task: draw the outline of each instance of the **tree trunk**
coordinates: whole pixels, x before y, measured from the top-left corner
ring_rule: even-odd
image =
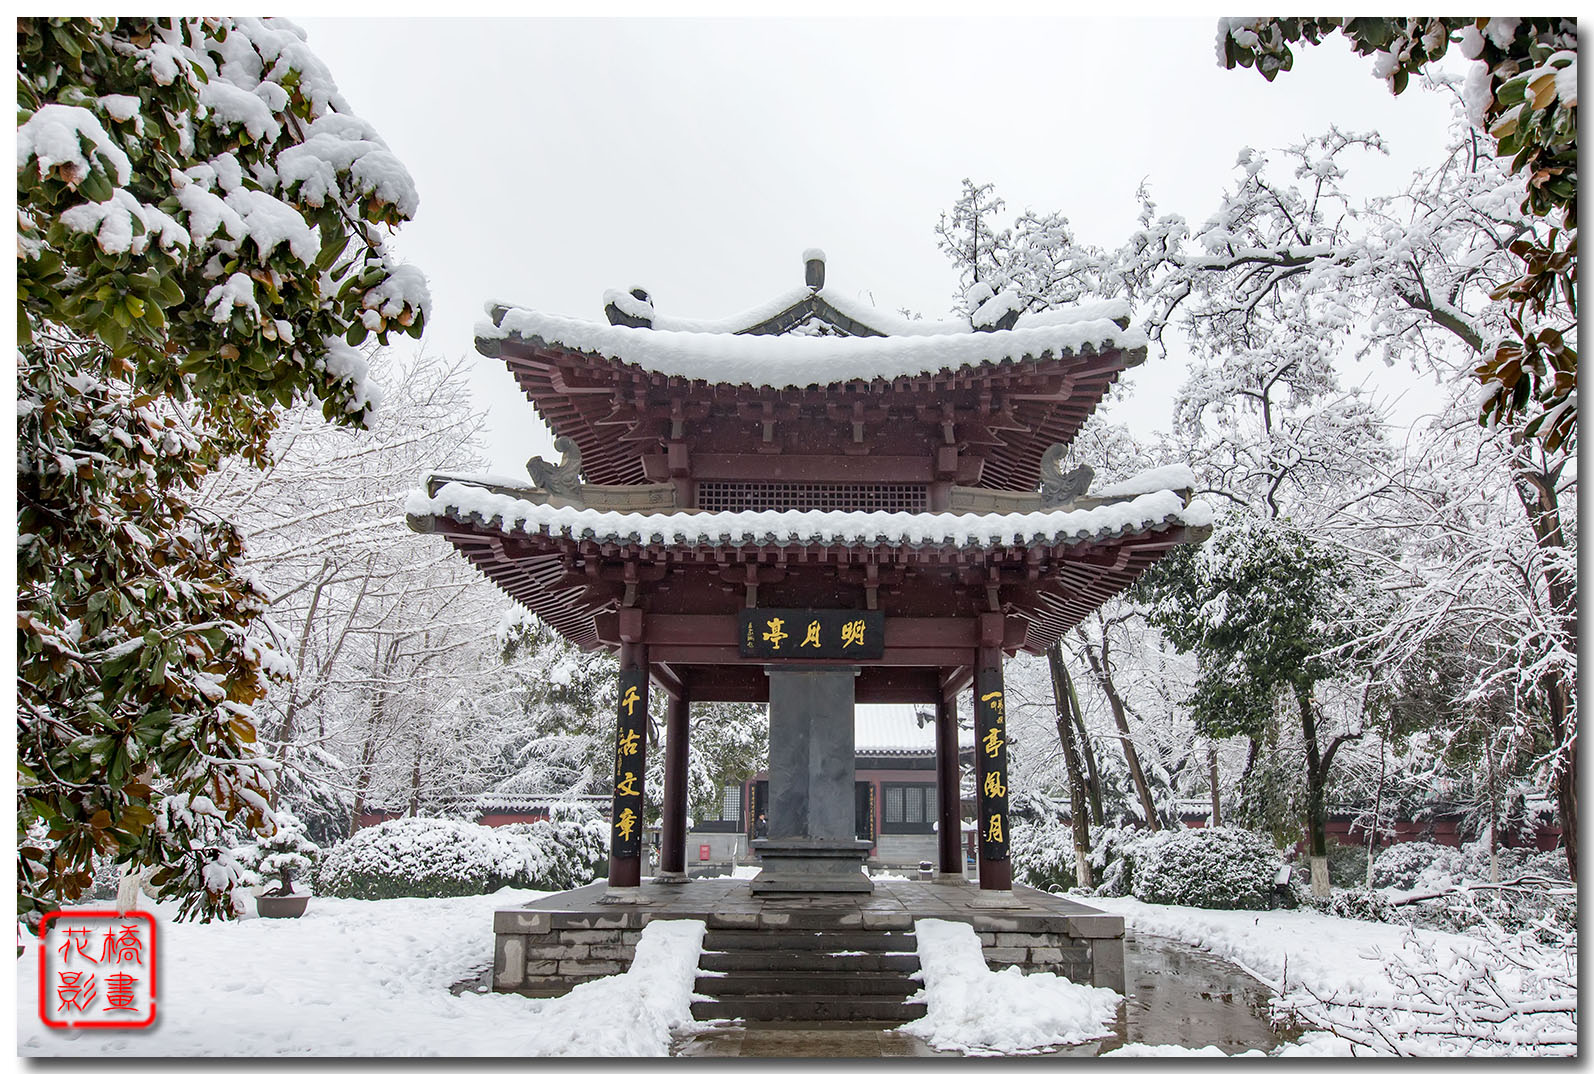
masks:
[[[120,914],[127,914],[137,910],[142,883],[147,871],[143,868],[126,862],[121,869],[116,902],[116,911]]]
[[[1379,773],[1375,788],[1375,794],[1369,838],[1365,882],[1365,887],[1370,891],[1373,887],[1373,865],[1377,852],[1378,835],[1381,819],[1382,797],[1386,776],[1387,743],[1381,735],[1379,740],[1380,758]]]
[[[1499,836],[1497,819],[1499,811],[1500,788],[1492,741],[1487,739],[1484,744],[1486,779],[1487,783],[1485,801],[1487,812],[1487,823],[1490,883],[1499,884],[1498,840]]]
[[[1208,752],[1208,768],[1211,802],[1212,827],[1222,827],[1218,756],[1217,746],[1209,743]]]
[[[296,659],[294,679],[289,685],[284,715],[274,738],[274,756],[281,760],[294,733],[301,686],[303,680],[308,650],[308,640],[331,565],[329,560],[324,560],[318,573],[316,582],[312,590],[310,602],[301,631]],[[273,795],[274,801],[276,793],[274,784]]]
[[[1083,716],[1070,678],[1068,685],[1070,690],[1070,708],[1077,736],[1077,742],[1083,763],[1087,796],[1093,822],[1099,827],[1105,826],[1104,811],[1102,803],[1100,777],[1093,746],[1083,720]]]
[[[1247,755],[1238,786],[1238,806],[1242,826],[1262,827],[1265,819],[1264,811],[1255,807],[1256,794],[1252,784],[1252,779],[1256,764],[1261,752],[1261,737],[1257,735],[1247,735],[1248,744]]]
[[[418,733],[415,752],[412,765],[410,796],[408,807],[408,816],[413,817],[418,816],[420,797],[422,762],[424,743],[424,736]]]
[[[1296,687],[1296,694],[1307,755],[1307,837],[1312,893],[1320,898],[1329,895],[1330,886],[1327,865],[1326,830],[1326,795],[1324,767],[1319,747],[1316,719],[1309,688]]]
[[[355,781],[348,835],[351,837],[357,833],[360,827],[360,816],[365,807],[366,797],[372,778],[374,759],[378,746],[378,736],[377,732],[380,721],[374,712],[367,724],[366,737],[361,750],[361,755]]]
[[[1087,642],[1085,652],[1093,676],[1106,696],[1120,735],[1120,740],[1128,769],[1142,808],[1148,830],[1154,833],[1160,829],[1154,800],[1138,756],[1138,752],[1132,739],[1127,717],[1127,708],[1112,679],[1107,624],[1102,622],[1101,650],[1100,657]]]
[[[397,661],[399,642],[395,638],[389,644],[380,661],[375,680],[374,690],[356,775],[348,835],[352,837],[360,829],[359,818],[365,807],[365,798],[373,778],[375,756],[380,746],[386,706],[388,678]]]
[[[1074,722],[1072,718],[1073,700],[1072,684],[1062,658],[1060,643],[1055,643],[1046,650],[1054,691],[1054,706],[1057,713],[1056,724],[1067,770],[1070,793],[1070,815],[1074,841],[1077,886],[1089,888],[1093,884],[1089,859],[1091,849],[1089,809],[1081,762],[1076,747]]]
[[[1515,457],[1512,461],[1513,485],[1523,505],[1538,545],[1546,554],[1543,574],[1552,609],[1559,621],[1562,643],[1575,659],[1578,647],[1576,571],[1566,566],[1566,542],[1559,509],[1558,484],[1565,461],[1547,470],[1532,470]],[[1563,827],[1563,845],[1572,882],[1577,882],[1577,735],[1569,685],[1562,669],[1553,665],[1543,678],[1552,740],[1557,752],[1553,772],[1557,804]]]
[[[1571,880],[1575,885],[1577,878],[1578,815],[1577,784],[1577,732],[1575,726],[1570,726],[1573,718],[1564,678],[1557,673],[1546,685],[1546,690],[1552,734],[1558,743],[1563,743],[1553,771],[1557,805],[1562,825],[1562,841]]]

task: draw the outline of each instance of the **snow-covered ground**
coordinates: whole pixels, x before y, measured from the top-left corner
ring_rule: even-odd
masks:
[[[1280,1008],[1293,1009],[1306,1022],[1337,1027],[1342,1037],[1313,1033],[1273,1054],[1575,1055],[1576,950],[1546,948],[1517,938],[1489,939],[1336,917],[1306,910],[1226,911],[1146,904],[1134,898],[1092,898],[1090,904],[1125,917],[1127,929],[1180,939],[1243,967],[1281,995]],[[1165,1047],[1152,1051],[1131,1045],[1123,1054],[1176,1054]]]
[[[38,943],[30,937],[17,965],[18,1052],[23,1056],[666,1056],[672,1031],[691,1028],[690,996],[703,929],[698,922],[657,922],[647,928],[631,972],[592,982],[554,1000],[449,992],[450,985],[478,973],[491,959],[491,912],[523,903],[536,893],[502,890],[484,897],[366,901],[316,897],[304,919],[175,923],[171,904],[146,905],[159,922],[160,1015],[153,1029],[138,1031],[50,1031],[38,1018]],[[1438,970],[1466,980],[1472,961],[1502,957],[1476,938],[1327,916],[1309,911],[1215,911],[1152,905],[1122,898],[1090,900],[1105,911],[1123,914],[1130,929],[1181,939],[1238,964],[1271,985],[1308,1019],[1329,1019],[1356,1035],[1357,1004],[1402,1004],[1407,1012],[1381,1024],[1416,1052],[1501,1054],[1500,1047],[1433,1035],[1433,1026],[1467,1028],[1443,1010],[1445,1002],[1469,1011],[1466,987],[1436,997],[1413,994],[1413,981],[1397,968],[1417,956]],[[938,1047],[986,1054],[1025,1051],[1102,1035],[1117,997],[1045,974],[993,973],[976,963],[967,926],[919,922],[927,1015],[910,1028]],[[1576,1028],[1569,1013],[1552,1010],[1512,1020],[1520,1036],[1506,1054],[1572,1054],[1576,1045],[1555,1042]],[[1565,1006],[1565,989],[1546,993],[1533,967],[1513,977],[1508,965],[1499,982],[1518,1005]],[[1353,1055],[1387,1051],[1315,1031],[1274,1055]],[[1215,1050],[1132,1044],[1105,1054],[1122,1056],[1215,1055]],[[1575,965],[1562,970],[1575,1004]]]
[[[492,959],[491,915],[495,908],[521,905],[535,894],[503,890],[491,895],[448,899],[397,899],[370,901],[317,897],[299,920],[246,919],[227,923],[177,923],[170,904],[144,905],[157,919],[160,974],[157,1023],[142,1031],[55,1031],[42,1026],[38,1011],[38,941],[32,940],[17,963],[18,1049],[21,1056],[626,1056],[667,1054],[670,1025],[689,1020],[690,993],[703,931],[700,922],[661,922],[648,926],[631,972],[582,985],[564,997],[545,1000],[494,994],[450,995],[449,986],[478,972]]]

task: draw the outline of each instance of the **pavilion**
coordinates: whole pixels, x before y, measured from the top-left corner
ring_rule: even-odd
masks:
[[[1075,436],[1122,371],[1145,360],[1146,342],[1121,301],[1018,315],[1010,294],[994,294],[966,320],[903,320],[826,288],[823,253],[806,252],[804,285],[738,317],[706,322],[662,315],[643,289],[607,293],[605,324],[497,305],[477,330],[477,350],[503,361],[555,435],[561,462],[531,461],[529,483],[434,473],[405,505],[411,529],[442,535],[486,576],[578,647],[615,649],[620,659],[609,898],[639,898],[642,792],[650,689],[667,694],[661,874],[685,878],[686,764],[693,701],[756,701],[770,704],[769,837],[753,842],[762,864],[753,894],[870,891],[854,829],[854,703],[905,702],[935,706],[938,750],[939,871],[961,884],[956,699],[973,687],[980,889],[995,898],[1012,888],[1007,841],[1007,762],[1002,659],[1020,650],[1038,654],[1177,544],[1204,537],[1210,514],[1191,498],[1191,471],[1169,466],[1091,490],[1089,468],[1061,469]]]

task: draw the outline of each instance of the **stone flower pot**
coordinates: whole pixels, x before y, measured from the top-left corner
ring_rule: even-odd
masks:
[[[304,913],[310,894],[271,895],[261,894],[256,896],[258,914],[262,918],[299,918]]]

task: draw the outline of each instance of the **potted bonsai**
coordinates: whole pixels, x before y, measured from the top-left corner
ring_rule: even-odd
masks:
[[[286,810],[278,810],[276,832],[257,843],[255,871],[264,883],[275,884],[275,889],[256,896],[258,913],[261,918],[298,918],[303,914],[309,898],[309,893],[295,893],[292,884],[294,877],[309,874],[320,855],[320,849],[307,835],[301,822]]]

